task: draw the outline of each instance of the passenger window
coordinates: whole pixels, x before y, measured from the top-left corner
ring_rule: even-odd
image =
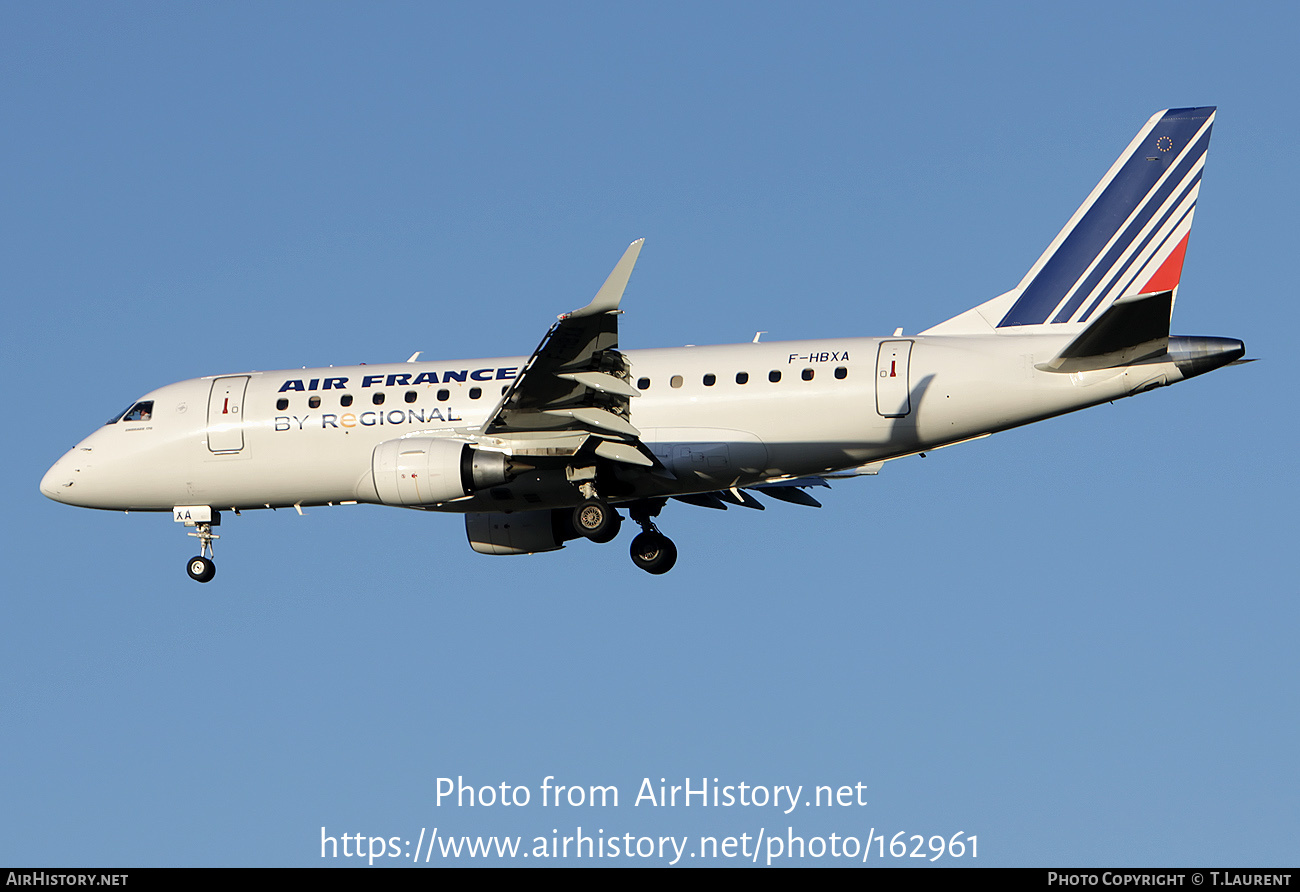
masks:
[[[309,408],[319,408],[321,404],[321,398],[318,396],[313,396],[308,399]]]
[[[437,393],[437,400],[440,402],[445,402],[449,400],[449,390],[445,389],[439,389]]]
[[[678,388],[682,387],[683,383],[683,377],[680,375],[675,375],[670,378],[670,386],[673,388]]]
[[[381,392],[375,392],[372,397],[372,403],[375,405],[382,405],[385,400],[385,393]]]
[[[706,374],[703,378],[703,382],[704,386],[713,386],[716,382],[716,376],[713,374]]]
[[[809,381],[813,380],[814,376],[814,369],[810,368],[807,368],[802,371],[801,376],[804,381]]]
[[[417,391],[407,391],[405,394],[405,403],[414,403],[417,398]]]
[[[477,387],[472,387],[469,391],[469,398],[472,400],[476,400],[480,398],[482,393],[481,388]]]
[[[749,376],[747,372],[738,372],[735,377],[736,383],[742,385],[747,383],[749,379]]]
[[[779,370],[774,370],[769,372],[769,381],[773,383],[777,383],[781,380],[782,374]]]
[[[287,410],[289,403],[287,398],[279,398],[276,403],[276,410],[281,411]]]
[[[340,399],[340,406],[345,407],[351,406],[353,402],[353,398],[351,394],[343,394]]]
[[[848,372],[847,368],[843,367],[837,367],[834,372],[834,378],[841,380],[846,379]]]
[[[121,420],[128,422],[145,421],[151,421],[153,405],[153,400],[137,402],[126,414]]]
[[[638,378],[637,384],[637,388],[644,391],[649,388],[651,383],[650,378],[646,377]]]

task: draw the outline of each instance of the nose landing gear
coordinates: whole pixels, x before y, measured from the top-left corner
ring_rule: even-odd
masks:
[[[189,559],[186,569],[189,576],[197,582],[206,583],[215,577],[216,569],[214,561],[213,541],[221,537],[212,532],[212,527],[220,525],[220,514],[206,506],[174,508],[174,520],[194,529],[187,534],[199,539],[201,544],[200,554]]]
[[[210,559],[200,555],[191,558],[187,565],[187,571],[189,576],[193,579],[199,582],[209,582],[215,575],[216,570],[214,562]]]

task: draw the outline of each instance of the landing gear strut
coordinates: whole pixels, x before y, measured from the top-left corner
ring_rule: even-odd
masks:
[[[629,516],[642,527],[642,531],[632,541],[630,548],[631,559],[636,566],[653,575],[661,575],[668,572],[674,566],[677,559],[677,550],[671,539],[659,532],[653,521],[665,505],[667,500],[650,500],[636,503],[629,509]]]
[[[667,498],[649,498],[627,504],[629,517],[643,529],[632,541],[630,549],[631,558],[635,565],[653,575],[665,574],[674,566],[677,559],[677,550],[673,542],[659,531],[653,522],[666,504]],[[594,467],[569,467],[566,472],[568,480],[576,485],[584,500],[573,510],[572,525],[577,534],[598,543],[606,543],[617,537],[623,518],[600,497],[596,488]]]
[[[571,467],[566,471],[567,479],[576,485],[585,500],[573,510],[572,524],[577,534],[597,543],[606,543],[616,538],[620,530],[622,518],[598,494],[595,481],[596,471],[594,465],[584,467]]]

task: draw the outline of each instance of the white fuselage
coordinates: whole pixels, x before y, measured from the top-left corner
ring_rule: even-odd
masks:
[[[1019,336],[929,336],[837,339],[626,351],[631,381],[642,395],[631,401],[631,419],[642,441],[672,473],[642,478],[612,500],[707,492],[761,482],[841,471],[999,431],[1183,379],[1176,363],[1166,360],[1069,375],[1036,369],[1069,339],[1060,335]],[[527,360],[511,358],[255,372],[182,381],[145,395],[154,404],[148,419],[106,424],[72,449],[51,468],[40,485],[43,493],[61,502],[104,509],[159,511],[186,504],[238,509],[378,500],[372,458],[379,443],[412,436],[472,439],[479,447],[512,453],[513,446],[475,434]],[[459,512],[557,507],[581,501],[576,487],[541,474],[528,474],[488,498],[485,494],[422,507]]]
[[[1165,109],[1149,119],[1016,287],[910,337],[853,338],[629,351],[619,349],[618,309],[645,239],[632,241],[589,303],[559,317],[530,357],[232,374],[176,383],[149,394],[62,457],[42,479],[41,492],[58,501],[95,508],[174,512],[173,519],[193,527],[202,549],[186,569],[200,583],[213,579],[212,532],[222,510],[360,502],[464,513],[470,547],[484,554],[527,554],[555,550],[574,537],[605,543],[617,537],[623,511],[641,530],[628,549],[635,565],[656,576],[675,565],[676,547],[654,521],[671,496],[702,506],[761,505],[745,488],[806,505],[820,504],[802,489],[823,484],[825,475],[871,473],[884,461],[956,443],[1173,383],[1243,359],[1245,346],[1233,338],[1171,337],[1170,326],[1214,115],[1213,107]]]

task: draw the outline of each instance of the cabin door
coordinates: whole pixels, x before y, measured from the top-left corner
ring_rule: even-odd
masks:
[[[909,360],[913,341],[907,340],[889,340],[881,343],[879,348],[876,381],[876,397],[878,414],[884,417],[902,417],[910,414]]]
[[[243,403],[249,376],[229,376],[215,379],[212,383],[208,411],[207,437],[209,450],[214,453],[232,453],[241,451],[244,447],[243,426]]]

